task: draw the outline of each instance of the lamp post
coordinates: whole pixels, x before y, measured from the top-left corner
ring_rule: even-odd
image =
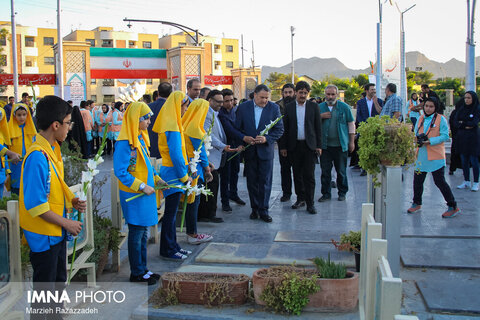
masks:
[[[377,24],[377,55],[376,76],[376,84],[377,90],[381,92],[382,86],[382,46],[381,42],[382,34],[382,0],[378,0],[379,6],[379,21]]]
[[[476,0],[467,0],[467,31],[466,54],[466,81],[465,86],[467,91],[476,91],[475,63],[475,53],[474,30],[474,17],[476,2]]]
[[[57,55],[58,61],[57,60],[58,72],[58,93],[60,97],[60,98],[64,99],[64,91],[63,58],[63,40],[61,36],[61,7],[60,0],[57,0],[57,35],[58,51]]]
[[[295,29],[292,25],[290,28],[291,34],[291,83],[294,84],[294,56],[293,51],[293,38],[295,34]]]
[[[400,24],[401,36],[400,40],[401,54],[401,64],[400,68],[401,74],[401,82],[400,95],[404,102],[407,101],[407,90],[406,67],[405,44],[404,16],[404,14],[411,9],[417,5],[415,4],[413,5],[407,9],[401,12],[400,17]],[[405,108],[402,108],[402,113],[403,119],[405,122]]]
[[[11,20],[12,42],[12,49],[13,69],[13,73],[14,95],[14,100],[15,104],[19,99],[18,98],[18,74],[17,53],[16,28],[15,16],[16,14],[14,4],[14,0],[11,0]]]
[[[124,18],[123,21],[129,22],[127,25],[130,29],[131,25],[132,27],[131,22],[139,22],[156,23],[160,23],[165,25],[169,25],[177,28],[185,32],[193,41],[195,46],[199,46],[200,44],[199,39],[199,35],[203,37],[203,34],[198,32],[198,29],[193,29],[184,25],[179,24],[177,23],[159,20],[134,19]],[[195,37],[192,36],[189,31],[190,31],[195,33]]]

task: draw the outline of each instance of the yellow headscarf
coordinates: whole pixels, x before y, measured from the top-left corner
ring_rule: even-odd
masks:
[[[185,135],[191,137],[191,138],[202,139],[206,133],[204,129],[204,122],[209,110],[209,104],[207,100],[202,99],[198,99],[193,101],[190,105],[188,109],[182,118],[182,122]]]
[[[12,138],[22,137],[22,131],[17,120],[15,116],[15,112],[21,107],[22,107],[26,110],[27,114],[24,131],[24,136],[32,137],[36,135],[37,133],[30,111],[30,109],[27,105],[22,103],[19,103],[14,105],[10,119],[8,123],[9,131],[11,140]]]
[[[182,103],[186,97],[184,93],[180,91],[175,91],[168,97],[161,109],[159,113],[153,126],[152,130],[160,134],[170,131],[174,131],[183,133],[182,119],[181,114],[181,107]]]
[[[140,133],[148,149],[150,142],[147,130],[139,130],[139,126],[140,118],[153,112],[151,110],[145,103],[141,102],[133,102],[127,109],[124,115],[122,126],[117,140],[128,140],[130,145],[136,148],[141,148],[140,142],[138,138]]]
[[[11,140],[9,132],[8,124],[6,114],[4,110],[5,109],[0,109],[0,144],[10,146],[11,144]]]

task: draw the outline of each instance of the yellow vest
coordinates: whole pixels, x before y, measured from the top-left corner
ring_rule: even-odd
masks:
[[[48,222],[41,218],[40,215],[50,210],[62,217],[65,209],[71,209],[71,200],[75,197],[64,181],[64,172],[63,163],[60,150],[60,146],[55,141],[54,150],[47,140],[39,134],[36,134],[36,140],[27,151],[25,158],[22,165],[22,177],[20,183],[19,207],[20,217],[20,226],[27,231],[49,236],[62,236],[62,230],[61,226]],[[40,205],[29,210],[25,208],[24,200],[26,195],[23,194],[23,178],[24,166],[29,155],[35,151],[40,151],[46,157],[49,166],[50,190],[48,197],[48,202]]]
[[[148,168],[146,162],[150,160],[144,157],[141,144],[139,142],[139,147],[135,148],[130,145],[131,149],[130,158],[131,159],[135,157],[135,151],[136,153],[136,162],[134,166],[130,165],[128,168],[128,172],[137,179],[131,186],[126,186],[122,184],[119,179],[119,189],[126,192],[135,193],[141,193],[144,191],[137,191],[129,187],[133,187],[137,190],[141,182],[147,184],[148,180]],[[146,148],[147,155],[149,155],[148,150]]]

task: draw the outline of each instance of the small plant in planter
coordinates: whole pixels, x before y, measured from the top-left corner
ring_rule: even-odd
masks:
[[[317,269],[305,269],[292,266],[278,266],[257,270],[253,275],[253,290],[256,304],[264,305],[276,312],[289,313],[298,315],[304,310],[319,312],[348,312],[355,309],[358,299],[358,274],[347,271],[345,265],[332,262],[329,255],[327,259],[317,258],[313,259]]]
[[[400,166],[414,163],[416,146],[415,143],[415,135],[411,129],[411,124],[401,123],[397,119],[386,116],[377,116],[368,118],[366,122],[361,123],[358,129],[359,136],[359,165],[370,174],[374,176],[374,182],[376,183],[376,176],[380,171],[380,164],[391,166]]]
[[[340,251],[346,251],[353,252],[355,255],[356,271],[359,272],[360,270],[360,259],[361,237],[361,231],[349,231],[348,235],[347,233],[342,233],[340,237],[340,242],[338,242],[333,239],[331,239],[332,244]]]

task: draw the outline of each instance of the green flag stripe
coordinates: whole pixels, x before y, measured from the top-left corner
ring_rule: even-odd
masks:
[[[141,49],[119,48],[98,48],[92,47],[94,48],[90,48],[90,56],[95,57],[95,56],[100,57],[135,57],[156,58],[166,58],[166,49]]]

